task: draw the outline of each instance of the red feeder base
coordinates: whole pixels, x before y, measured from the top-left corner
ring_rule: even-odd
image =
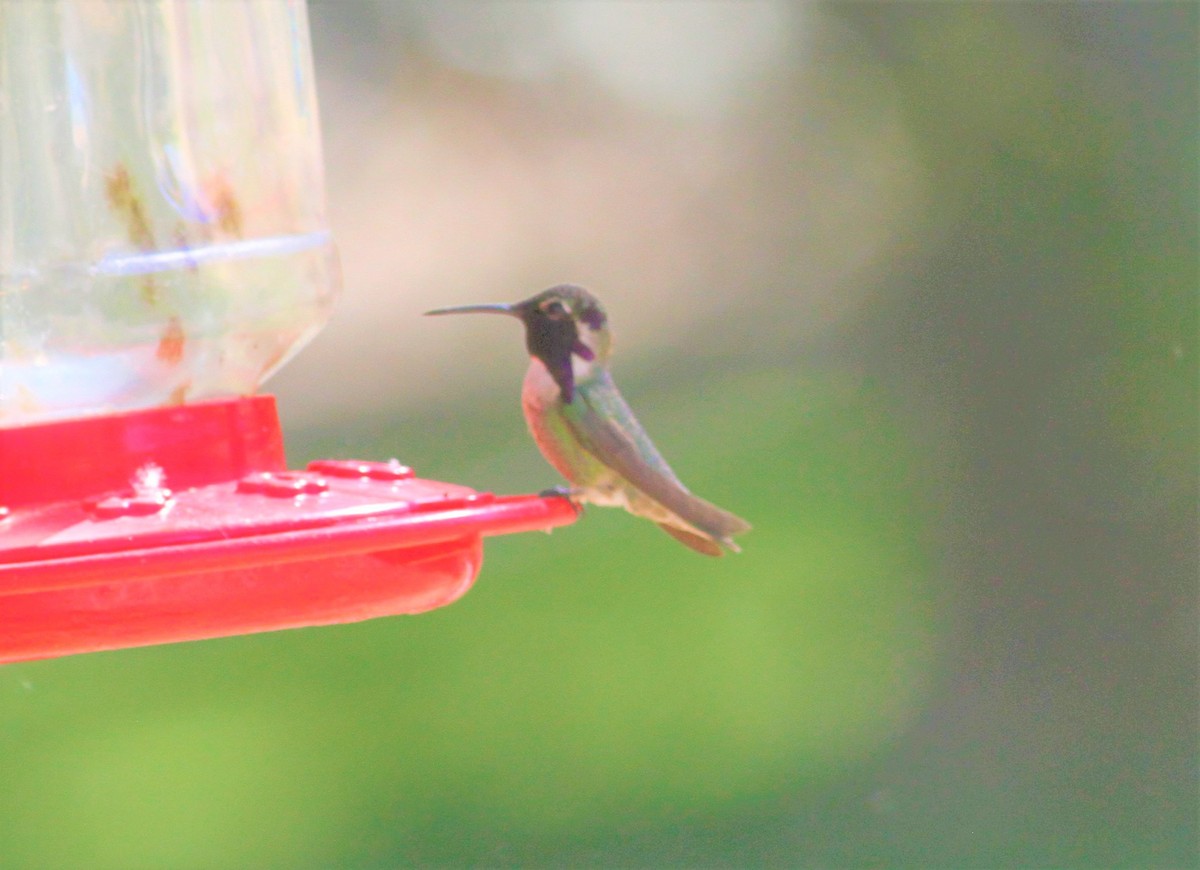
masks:
[[[301,472],[287,471],[273,397],[261,396],[0,429],[0,662],[423,612],[453,602],[471,587],[482,563],[482,536],[551,528],[573,522],[577,511],[566,498],[499,497],[460,486],[418,479],[399,462],[318,461]]]

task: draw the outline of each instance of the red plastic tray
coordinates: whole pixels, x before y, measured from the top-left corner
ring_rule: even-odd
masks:
[[[288,471],[273,397],[260,396],[0,429],[0,662],[423,612],[453,602],[471,587],[481,566],[483,536],[552,528],[572,522],[578,513],[567,499],[532,496],[499,497],[462,486],[420,479],[397,461],[322,460],[301,471]]]

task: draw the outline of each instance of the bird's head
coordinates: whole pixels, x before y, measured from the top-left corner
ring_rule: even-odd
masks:
[[[573,399],[575,384],[587,380],[607,365],[611,344],[606,315],[598,300],[583,288],[571,285],[558,285],[518,303],[474,305],[437,309],[426,313],[432,315],[467,313],[497,313],[515,317],[523,322],[526,332],[526,344],[529,354],[543,363],[560,388],[564,401],[569,402]]]

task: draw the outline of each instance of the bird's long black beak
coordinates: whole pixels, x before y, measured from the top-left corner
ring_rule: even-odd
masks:
[[[425,316],[436,316],[450,314],[473,313],[484,313],[503,314],[513,316],[519,316],[516,306],[509,304],[478,304],[435,309],[425,312]]]

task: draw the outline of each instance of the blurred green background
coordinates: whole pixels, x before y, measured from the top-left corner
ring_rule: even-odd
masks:
[[[293,466],[323,456],[398,457],[426,476],[502,492],[532,492],[558,482],[525,435],[517,398],[524,359],[518,328],[504,321],[422,321],[431,306],[517,299],[562,280],[586,284],[606,301],[617,336],[616,378],[647,428],[690,488],[754,521],[742,556],[706,561],[624,513],[595,509],[565,530],[490,540],[476,589],[450,608],[417,617],[20,664],[0,669],[0,866],[117,868],[486,866],[1179,867],[1197,864],[1197,518],[1198,6],[1179,4],[398,3],[311,4],[332,210],[347,286],[335,322],[276,379]]]

